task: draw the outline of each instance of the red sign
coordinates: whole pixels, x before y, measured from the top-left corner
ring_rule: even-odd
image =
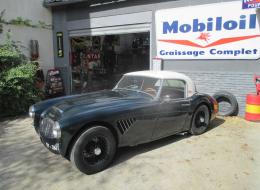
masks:
[[[258,8],[260,8],[260,0],[243,0],[243,9]]]
[[[87,59],[90,61],[100,60],[100,56],[101,58],[100,53],[88,53],[87,55]]]

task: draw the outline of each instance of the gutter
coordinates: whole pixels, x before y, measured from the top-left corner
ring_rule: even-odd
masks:
[[[53,7],[69,5],[79,3],[87,2],[90,4],[88,5],[95,4],[93,5],[103,4],[107,4],[120,2],[127,1],[125,0],[44,0],[43,2],[43,6],[47,8],[49,8]]]

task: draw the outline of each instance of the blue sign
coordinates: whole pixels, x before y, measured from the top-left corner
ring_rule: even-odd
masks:
[[[205,5],[157,10],[155,14],[157,51],[157,57],[164,60],[169,59],[183,60],[188,59],[260,59],[260,51],[259,47],[260,41],[260,28],[259,23],[255,9],[251,8],[246,10],[241,8],[241,1],[232,1],[230,2],[223,2],[215,4],[209,4]],[[232,14],[230,14],[230,7],[232,7]],[[248,1],[243,1],[243,3],[250,2]]]
[[[163,34],[174,33],[204,32],[205,31],[209,32],[216,31],[228,30],[245,29],[255,29],[257,24],[257,15],[255,14],[251,14],[247,17],[246,15],[240,15],[240,16],[237,21],[233,19],[234,20],[224,20],[222,16],[217,16],[216,18],[210,17],[207,20],[207,22],[203,22],[198,19],[197,18],[192,20],[192,24],[181,23],[180,24],[178,20],[174,20],[173,22],[163,21]]]
[[[243,9],[257,8],[260,8],[260,0],[242,0],[243,2],[243,7],[242,5]]]

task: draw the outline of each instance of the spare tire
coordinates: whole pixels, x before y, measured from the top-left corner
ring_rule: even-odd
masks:
[[[215,98],[219,105],[219,110],[218,115],[223,116],[237,116],[239,111],[238,102],[236,98],[232,93],[225,91],[218,91],[212,96]]]

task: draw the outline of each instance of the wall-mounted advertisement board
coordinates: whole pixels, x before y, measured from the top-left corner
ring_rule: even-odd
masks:
[[[260,28],[259,24],[260,16],[256,14],[256,9],[241,9],[241,1],[234,1],[232,2],[225,2],[196,6],[159,10],[155,12],[156,25],[157,57],[163,59],[260,59]]]
[[[59,58],[64,57],[64,52],[63,37],[63,33],[62,32],[58,32],[56,33],[57,41],[57,55]]]
[[[242,5],[243,9],[258,8],[260,8],[260,0],[242,0]]]

